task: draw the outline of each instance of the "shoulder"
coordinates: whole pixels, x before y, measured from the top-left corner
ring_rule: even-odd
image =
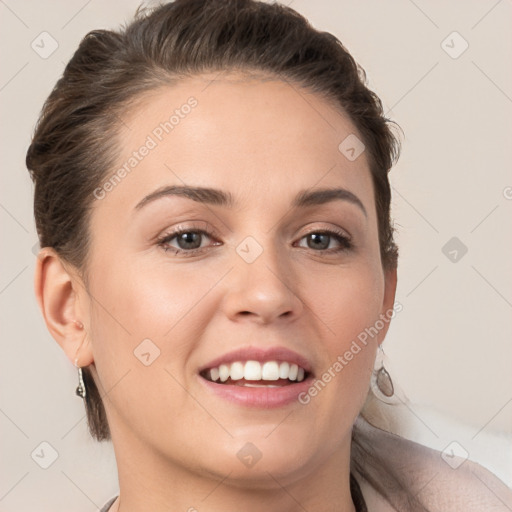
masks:
[[[437,512],[446,512],[464,510],[468,512],[478,511],[501,512],[512,510],[512,490],[493,474],[476,462],[461,459],[454,455],[450,457],[451,464],[445,461],[440,452],[372,426],[362,418],[358,418],[355,427],[358,437],[353,445],[354,455],[360,459],[361,470],[359,479],[363,495],[368,497],[368,509],[383,512],[390,512],[410,510]],[[389,500],[385,500],[377,488],[379,484],[388,495]]]

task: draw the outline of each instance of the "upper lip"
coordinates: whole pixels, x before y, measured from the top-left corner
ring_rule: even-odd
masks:
[[[311,373],[312,369],[310,362],[303,356],[289,349],[280,346],[269,348],[264,348],[251,346],[234,350],[218,357],[212,360],[200,368],[199,372],[212,368],[218,367],[222,364],[227,364],[239,361],[257,361],[263,363],[269,361],[273,361],[295,363],[309,373]]]

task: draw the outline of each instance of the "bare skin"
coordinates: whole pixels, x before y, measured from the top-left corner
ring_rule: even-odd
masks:
[[[73,363],[90,367],[105,401],[119,473],[120,497],[111,510],[125,512],[182,510],[223,511],[233,510],[283,512],[305,509],[354,512],[349,488],[350,436],[353,424],[366,398],[376,350],[387,334],[388,322],[306,406],[296,401],[285,406],[266,409],[235,404],[208,391],[197,370],[215,358],[236,348],[285,346],[309,360],[316,378],[320,378],[363,330],[393,309],[397,272],[382,270],[373,187],[366,152],[351,162],[337,147],[348,135],[359,133],[346,115],[324,99],[281,81],[265,81],[237,76],[204,75],[149,93],[122,118],[118,167],[143,145],[155,128],[193,95],[198,104],[118,183],[100,199],[91,198],[90,251],[87,260],[87,283],[51,249],[41,250],[36,275],[36,293],[49,330]],[[136,208],[142,199],[163,186],[211,187],[233,195],[234,205],[203,204],[188,198],[168,195]],[[298,193],[323,188],[343,188],[361,202],[339,199],[305,207],[291,206]],[[175,236],[163,245],[155,241],[175,230],[212,230],[212,236],[202,235],[199,251],[188,257]],[[133,353],[145,338],[157,347],[160,355],[147,367]],[[252,264],[245,261],[236,249],[249,236],[263,251]],[[236,455],[249,442],[263,454],[257,464],[248,469]],[[311,244],[311,233],[325,234],[327,229],[349,236],[353,245],[348,249],[337,235],[324,235],[325,249]]]

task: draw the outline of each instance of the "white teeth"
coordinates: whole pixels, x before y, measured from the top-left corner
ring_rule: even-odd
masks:
[[[246,361],[244,369],[244,380],[261,380],[262,376],[262,367],[260,363],[256,361]]]
[[[227,365],[223,364],[219,366],[219,374],[221,382],[225,382],[229,377],[230,373],[230,369]]]
[[[244,367],[243,363],[239,362],[235,362],[231,364],[230,375],[230,376],[232,380],[239,380],[244,378]]]
[[[285,362],[283,362],[280,364],[279,371],[279,378],[284,378],[284,379],[288,378],[289,374],[289,370],[290,366],[289,363]]]
[[[212,368],[210,371],[210,377],[212,381],[217,381],[219,378],[219,369],[217,368]]]
[[[262,371],[262,379],[269,381],[274,381],[279,379],[279,367],[278,363],[274,361],[270,361],[263,364]]]
[[[244,362],[238,361],[228,364],[221,364],[219,367],[209,368],[209,379],[214,382],[220,381],[225,383],[229,378],[233,381],[237,381],[243,379],[250,381],[256,381],[260,380],[267,381],[276,381],[280,379],[286,379],[299,382],[303,381],[305,377],[305,370],[296,364],[287,362],[269,361],[262,363],[252,360]],[[250,387],[278,387],[268,384],[254,385],[246,384]]]
[[[294,364],[293,363],[290,367],[288,378],[291,380],[296,380],[298,373],[298,365]]]

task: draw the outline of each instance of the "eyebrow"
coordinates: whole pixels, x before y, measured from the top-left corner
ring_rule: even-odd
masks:
[[[134,208],[139,210],[148,204],[164,197],[174,196],[185,197],[194,201],[211,205],[222,206],[230,208],[234,206],[235,202],[234,197],[229,193],[216,189],[205,187],[179,186],[165,186],[156,190],[143,198]],[[308,189],[300,191],[293,200],[292,207],[297,208],[304,208],[310,206],[325,204],[337,200],[346,201],[355,205],[367,216],[367,212],[361,200],[353,193],[348,190],[341,188],[325,188],[321,189]]]

